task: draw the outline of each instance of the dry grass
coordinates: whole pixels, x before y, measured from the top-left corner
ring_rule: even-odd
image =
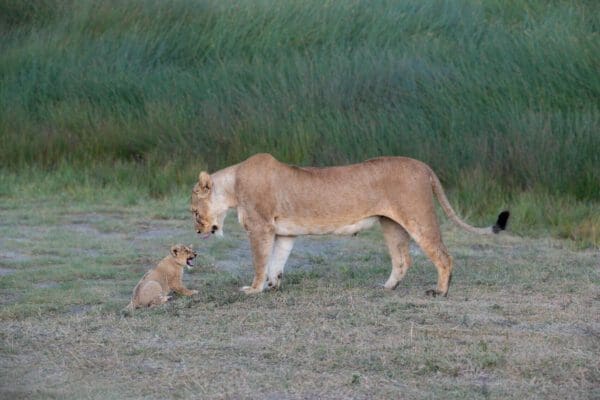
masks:
[[[233,216],[229,219],[225,239],[202,241],[193,234],[184,198],[125,205],[115,201],[77,202],[55,199],[25,202],[4,198],[1,203],[0,238],[0,396],[4,398],[256,398],[279,399],[314,398],[557,398],[598,398],[600,394],[600,268],[598,250],[575,251],[570,242],[504,237],[480,239],[444,225],[445,240],[455,259],[455,274],[448,299],[430,299],[423,294],[436,283],[435,268],[414,248],[415,264],[397,290],[389,293],[375,286],[384,282],[391,268],[378,229],[352,238],[302,238],[291,255],[282,290],[248,298],[236,290],[252,278],[248,246]],[[187,286],[201,291],[194,299],[180,298],[161,308],[141,311],[128,319],[118,313],[125,306],[137,279],[168,251],[169,244],[194,242],[200,253],[200,266],[184,278]]]

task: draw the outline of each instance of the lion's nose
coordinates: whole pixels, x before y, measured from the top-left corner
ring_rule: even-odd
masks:
[[[211,232],[214,234],[218,229],[218,226],[217,225],[213,225],[212,228]]]
[[[198,234],[201,234],[202,233],[201,229],[198,229],[196,230]]]

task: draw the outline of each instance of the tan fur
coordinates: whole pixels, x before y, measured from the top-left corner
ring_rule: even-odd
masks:
[[[192,193],[191,210],[194,215],[196,231],[206,236],[212,233],[221,234],[224,217],[228,208],[237,208],[239,220],[248,233],[252,251],[255,276],[251,286],[242,288],[247,293],[262,292],[265,282],[271,287],[279,287],[283,268],[295,236],[307,234],[353,234],[379,221],[392,259],[392,272],[385,286],[388,290],[395,288],[410,266],[411,261],[408,249],[409,238],[414,239],[438,269],[438,285],[433,294],[447,294],[452,270],[452,259],[442,241],[433,198],[434,193],[449,218],[463,228],[478,234],[493,233],[491,228],[475,228],[460,220],[450,205],[435,173],[425,163],[405,157],[382,157],[351,165],[323,168],[306,168],[291,166],[280,162],[268,154],[258,154],[241,163],[219,171],[211,175],[202,171]]]
[[[159,262],[157,266],[146,273],[134,289],[131,301],[127,307],[130,310],[141,307],[150,307],[167,302],[171,297],[167,295],[172,291],[187,296],[191,296],[199,292],[196,290],[190,290],[185,287],[182,282],[183,270],[186,266],[191,267],[190,263],[198,255],[189,247],[179,244],[171,247],[171,254]]]

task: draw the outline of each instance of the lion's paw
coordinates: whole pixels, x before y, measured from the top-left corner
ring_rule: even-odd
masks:
[[[251,294],[257,294],[263,291],[259,288],[254,288],[250,286],[245,286],[240,289],[240,291],[241,291],[248,295]]]
[[[396,289],[396,288],[399,284],[399,281],[392,281],[388,280],[383,286],[384,289],[390,291]]]
[[[266,281],[266,285],[269,290],[277,290],[280,288],[282,280],[283,274],[281,271],[276,275],[268,277]]]
[[[267,289],[272,290],[278,290],[280,287],[281,283],[281,279],[274,278],[276,279],[267,279]]]
[[[447,292],[443,292],[439,290],[435,289],[431,289],[429,290],[428,290],[424,293],[428,296],[435,297],[440,296],[447,297]]]

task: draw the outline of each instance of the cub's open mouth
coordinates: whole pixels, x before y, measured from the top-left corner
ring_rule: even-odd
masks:
[[[188,267],[193,267],[194,265],[194,257],[189,257],[191,258],[187,258],[186,263]]]

